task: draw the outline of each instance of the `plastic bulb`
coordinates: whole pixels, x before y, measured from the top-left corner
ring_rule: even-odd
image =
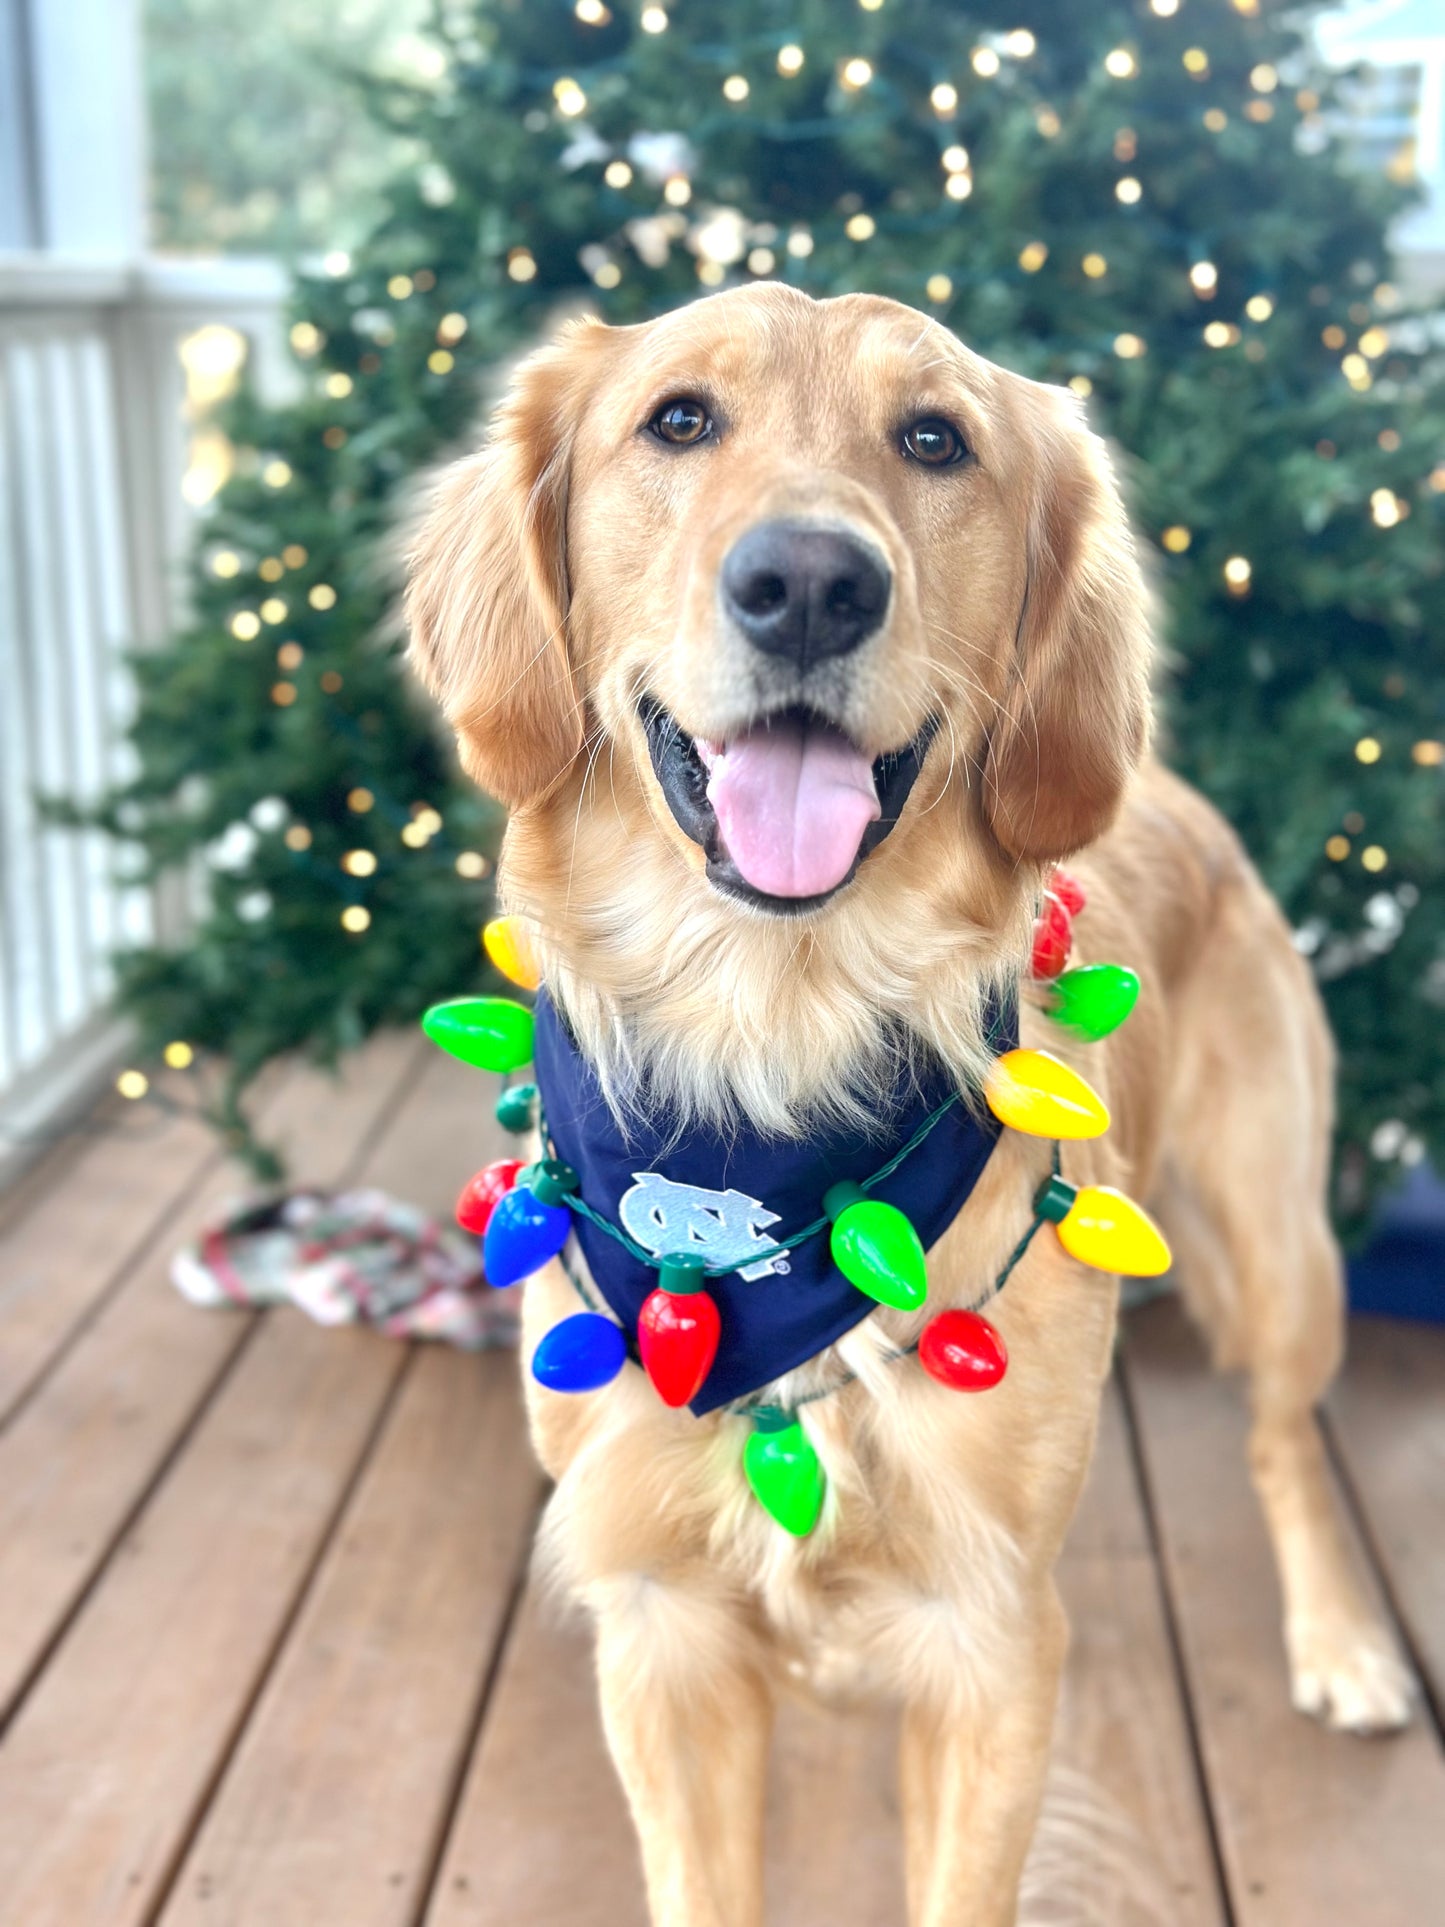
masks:
[[[1169,1269],[1173,1259],[1168,1243],[1149,1214],[1114,1187],[1089,1185],[1077,1187],[1056,1176],[1043,1185],[1034,1205],[1038,1214],[1053,1223],[1063,1248],[1078,1261],[1102,1271],[1137,1277],[1160,1276]]]
[[[534,1378],[549,1390],[575,1395],[596,1390],[616,1379],[626,1360],[626,1342],[620,1327],[598,1313],[584,1312],[566,1317],[545,1334],[535,1350],[531,1367]]]
[[[638,1342],[643,1368],[665,1404],[676,1409],[686,1405],[698,1394],[714,1363],[721,1335],[721,1318],[716,1304],[705,1288],[706,1276],[701,1257],[690,1255],[663,1261],[659,1283],[642,1304],[638,1318]]]
[[[1098,1041],[1119,1028],[1131,1014],[1138,999],[1140,984],[1137,974],[1125,966],[1103,963],[1067,970],[1053,982],[1048,1014],[1052,1022],[1085,1041]]]
[[[1047,1052],[1023,1048],[1010,1051],[996,1060],[985,1086],[985,1098],[994,1114],[1005,1125],[1026,1134],[1054,1139],[1079,1140],[1096,1138],[1109,1129],[1110,1114],[1094,1089],[1067,1065]]]
[[[521,1159],[501,1159],[492,1162],[476,1173],[462,1189],[455,1210],[456,1223],[464,1230],[479,1236],[484,1235],[491,1217],[498,1203],[512,1189],[524,1165]]]
[[[857,1184],[839,1183],[826,1192],[822,1207],[833,1222],[829,1244],[833,1261],[855,1287],[880,1303],[902,1310],[917,1310],[927,1297],[927,1258],[913,1224],[898,1208],[870,1196]]]
[[[1077,916],[1086,908],[1087,896],[1083,885],[1074,874],[1061,866],[1053,866],[1045,887],[1048,893],[1058,900],[1071,917]]]
[[[569,1167],[551,1160],[523,1168],[515,1185],[497,1205],[490,1218],[483,1243],[483,1266],[489,1284],[502,1289],[534,1274],[563,1249],[572,1228],[572,1213],[561,1200],[576,1186],[576,1173]]]
[[[954,1390],[974,1392],[990,1389],[1005,1376],[1009,1360],[1003,1339],[992,1324],[978,1313],[967,1310],[952,1310],[939,1314],[926,1325],[919,1341],[919,1361],[932,1378]]]
[[[502,1128],[515,1135],[522,1135],[536,1127],[539,1116],[539,1093],[535,1083],[526,1083],[505,1090],[499,1095],[495,1108],[495,1117]]]
[[[532,1059],[535,1021],[530,1010],[510,998],[458,998],[429,1008],[422,1021],[422,1029],[434,1044],[463,1062],[496,1073],[509,1073]]]
[[[1072,919],[1065,905],[1052,895],[1046,895],[1039,915],[1035,918],[1030,959],[1030,974],[1036,980],[1054,979],[1066,966],[1072,945]]]
[[[488,957],[500,974],[517,986],[528,991],[537,991],[541,981],[541,975],[527,920],[514,915],[493,919],[486,924],[482,933],[483,946]]]
[[[797,1538],[806,1537],[813,1530],[821,1510],[826,1482],[817,1454],[796,1417],[776,1408],[763,1408],[753,1414],[754,1429],[744,1449],[744,1474],[757,1501],[781,1527]]]

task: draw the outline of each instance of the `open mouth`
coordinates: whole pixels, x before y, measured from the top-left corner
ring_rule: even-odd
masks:
[[[790,708],[772,714],[725,743],[690,737],[655,698],[644,697],[638,706],[657,780],[680,828],[705,851],[708,879],[727,893],[780,914],[797,914],[819,907],[851,880],[861,862],[898,822],[937,727],[932,719],[905,747],[870,760],[844,733],[809,709]]]

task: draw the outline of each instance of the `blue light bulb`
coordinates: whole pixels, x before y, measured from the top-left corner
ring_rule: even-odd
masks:
[[[625,1338],[619,1326],[597,1313],[583,1312],[569,1316],[548,1331],[538,1345],[532,1361],[532,1373],[539,1383],[555,1392],[584,1393],[600,1388],[613,1380],[621,1370],[627,1356]]]
[[[576,1175],[568,1167],[546,1160],[519,1173],[515,1187],[500,1200],[489,1221],[483,1242],[483,1264],[487,1280],[494,1287],[507,1287],[535,1273],[563,1249],[572,1228],[572,1212],[560,1201],[576,1184]]]

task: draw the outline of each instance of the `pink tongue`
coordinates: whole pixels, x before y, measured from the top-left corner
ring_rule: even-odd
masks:
[[[765,894],[799,898],[824,894],[843,882],[856,858],[866,827],[881,815],[869,759],[838,732],[825,725],[778,718],[721,747],[698,742],[698,750],[709,773],[707,789],[726,848],[746,882]]]

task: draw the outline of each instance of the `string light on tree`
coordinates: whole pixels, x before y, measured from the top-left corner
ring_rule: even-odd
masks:
[[[1408,513],[1408,503],[1398,497],[1389,489],[1378,489],[1372,492],[1370,499],[1371,517],[1376,526],[1383,529],[1396,527]]]

